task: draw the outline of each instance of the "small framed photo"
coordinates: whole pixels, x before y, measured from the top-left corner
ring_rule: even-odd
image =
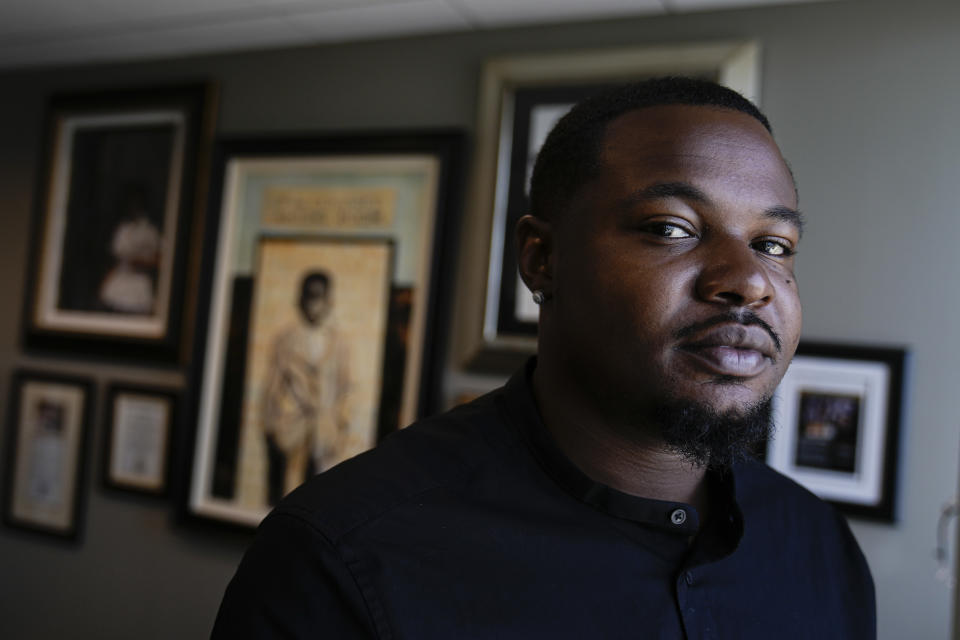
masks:
[[[666,74],[694,76],[714,80],[735,89],[756,102],[759,95],[759,46],[750,40],[666,46],[580,51],[492,58],[485,64],[481,79],[474,170],[466,222],[470,227],[462,260],[458,323],[458,360],[475,370],[510,373],[536,350],[538,309],[519,277],[513,234],[518,219],[529,212],[529,185],[535,159],[553,126],[574,104],[612,85]]]
[[[900,429],[903,404],[906,350],[898,348],[861,347],[808,343],[802,343],[775,395],[774,412],[777,430],[766,451],[767,463],[848,514],[886,521],[894,521]]]
[[[89,379],[41,372],[20,370],[13,373],[11,382],[7,441],[7,458],[3,513],[4,522],[9,526],[28,529],[70,539],[77,539],[81,528],[83,484],[87,454],[87,433],[92,413],[93,381]]]
[[[307,478],[375,445],[379,438],[442,406],[441,382],[451,280],[461,135],[453,131],[227,140],[218,145],[213,172],[212,208],[208,217],[198,327],[205,327],[205,339],[198,339],[191,372],[189,416],[196,429],[192,441],[190,484],[181,501],[184,515],[247,527],[255,527],[279,499]]]
[[[169,484],[171,436],[176,421],[178,401],[178,392],[171,389],[128,385],[115,383],[108,386],[107,397],[103,482],[107,487],[155,495],[166,495]]]
[[[189,264],[188,255],[204,172],[201,159],[211,143],[213,92],[209,85],[185,86],[58,95],[50,99],[46,125],[43,162],[37,193],[32,257],[24,315],[24,343],[28,349],[67,351],[89,355],[106,353],[171,362],[180,360],[186,301],[192,295],[185,285]]]

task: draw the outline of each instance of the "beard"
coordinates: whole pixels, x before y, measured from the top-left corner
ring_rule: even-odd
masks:
[[[737,462],[754,457],[760,445],[770,438],[773,430],[772,415],[772,399],[768,398],[752,406],[721,412],[706,405],[688,401],[672,400],[664,402],[654,410],[653,416],[668,447],[696,466],[710,468],[718,471],[727,469]]]

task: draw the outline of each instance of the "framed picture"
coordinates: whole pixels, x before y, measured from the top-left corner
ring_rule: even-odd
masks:
[[[203,180],[198,180],[212,133],[213,91],[208,85],[54,96],[50,101],[43,164],[36,202],[32,267],[28,269],[27,302],[24,307],[24,343],[28,349],[65,351],[175,362],[183,355],[180,350],[190,291],[184,286],[188,268],[188,250]]]
[[[3,516],[5,524],[71,539],[78,539],[82,518],[82,493],[87,455],[87,432],[92,412],[93,382],[89,379],[23,370],[14,372],[11,383],[6,447],[7,453]]]
[[[248,526],[256,525],[276,501],[311,475],[373,446],[380,437],[441,406],[440,373],[444,357],[448,295],[456,229],[455,208],[461,135],[445,131],[418,134],[224,141],[217,152],[201,296],[207,303],[197,324],[206,327],[205,341],[198,341],[190,387],[199,391],[191,404],[196,426],[189,486],[185,498],[187,514]]]
[[[776,393],[774,407],[777,430],[766,451],[766,463],[851,515],[893,521],[895,516],[899,434],[903,404],[906,351],[898,348],[861,347],[802,343]]]
[[[170,389],[114,383],[108,387],[107,397],[103,483],[111,488],[161,496],[166,494],[169,486],[171,436],[177,416],[178,392]]]
[[[519,277],[513,235],[517,220],[528,211],[529,182],[535,158],[553,125],[577,102],[613,84],[666,74],[698,76],[718,81],[756,101],[759,95],[759,47],[752,42],[724,42],[681,46],[586,51],[497,58],[487,62],[482,72],[474,174],[468,201],[471,206],[467,219],[470,228],[464,237],[470,239],[463,250],[457,324],[458,359],[471,369],[508,373],[520,365],[527,356],[535,352],[538,310]]]

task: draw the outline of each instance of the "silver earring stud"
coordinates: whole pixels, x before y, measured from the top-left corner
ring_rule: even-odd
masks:
[[[543,304],[545,300],[545,296],[542,290],[536,290],[532,292],[532,298],[534,303],[538,305]]]

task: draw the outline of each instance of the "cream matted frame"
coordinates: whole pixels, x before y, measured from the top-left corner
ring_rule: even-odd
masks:
[[[264,504],[242,503],[236,479],[240,470],[246,367],[252,366],[247,354],[255,336],[254,297],[260,285],[256,249],[264,242],[317,242],[355,244],[388,241],[393,248],[380,397],[374,434],[374,440],[440,407],[440,363],[445,356],[446,296],[441,295],[450,285],[448,264],[456,248],[450,240],[456,212],[451,210],[462,136],[452,131],[427,131],[395,134],[317,137],[248,138],[220,142],[214,164],[211,209],[207,224],[198,326],[206,327],[205,340],[196,342],[188,414],[196,429],[184,445],[192,451],[188,484],[179,496],[185,515],[248,527],[256,525],[270,508]]]
[[[114,489],[165,497],[169,489],[172,436],[177,423],[179,400],[179,393],[177,389],[114,382],[108,386],[106,396],[102,477],[104,486]]]
[[[188,281],[195,277],[190,251],[195,236],[196,210],[202,202],[206,180],[206,165],[216,112],[216,88],[212,83],[57,95],[50,98],[35,208],[31,263],[27,273],[26,302],[24,306],[23,339],[27,349],[73,352],[97,358],[118,357],[135,360],[180,361],[189,342],[191,326],[186,322],[193,300]]]
[[[87,462],[88,434],[92,408],[94,385],[92,379],[37,371],[19,370],[12,375],[10,390],[3,519],[7,525],[74,540],[79,537],[83,519],[85,470]]]
[[[849,515],[890,522],[895,521],[900,435],[904,404],[907,352],[904,348],[843,345],[801,341],[796,354],[775,394],[773,408],[776,432],[767,445],[765,459],[768,465],[794,480]]]
[[[593,84],[603,85],[665,74],[684,75],[707,75],[736,90],[756,103],[760,95],[760,47],[755,41],[723,41],[644,47],[637,47],[498,57],[487,61],[483,68],[480,83],[476,142],[461,256],[455,322],[455,357],[458,364],[473,369],[504,373],[513,369],[536,349],[536,338],[529,330],[521,333],[504,331],[498,325],[504,269],[504,249],[513,237],[507,221],[508,184],[512,171],[511,160],[515,94],[521,88],[557,88]]]

